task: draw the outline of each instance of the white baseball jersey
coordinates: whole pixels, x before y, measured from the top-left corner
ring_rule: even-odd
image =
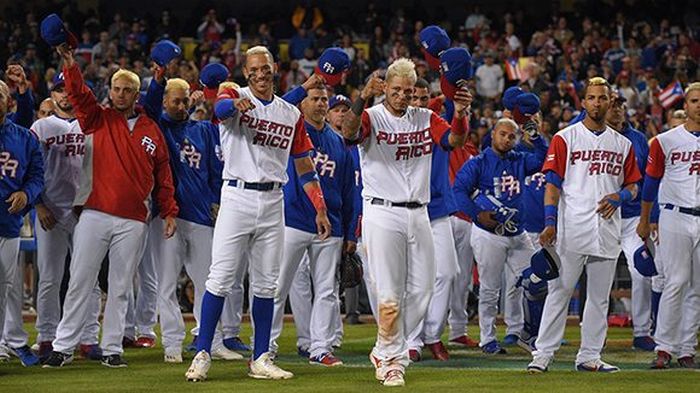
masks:
[[[660,204],[672,204],[676,206],[690,208],[700,208],[700,139],[687,131],[683,124],[657,136],[652,142],[646,170],[647,174],[655,178],[661,178],[658,200]]]
[[[43,203],[60,219],[70,214],[80,181],[82,164],[85,153],[85,138],[76,119],[65,119],[53,115],[36,121],[31,128],[37,136],[43,148],[45,186],[41,196]]]
[[[617,192],[624,186],[639,181],[641,176],[637,167],[631,142],[626,138],[609,127],[598,135],[579,122],[560,131],[553,137],[542,172],[554,171],[563,179],[558,210],[558,246],[559,250],[606,258],[616,258],[621,250],[621,214],[618,208],[610,219],[605,219],[595,212],[600,200],[606,195]]]
[[[409,107],[403,116],[397,117],[389,113],[383,103],[379,104],[365,110],[362,115],[360,154],[363,188],[362,195],[366,198],[377,197],[393,202],[418,202],[426,205],[430,200],[431,154],[435,144],[439,144],[450,125],[431,110],[423,108]]]
[[[221,122],[219,126],[224,163],[223,179],[238,179],[248,182],[272,182],[285,183],[288,179],[286,171],[289,155],[294,156],[308,152],[312,146],[305,129],[300,111],[294,106],[276,96],[267,106],[252,94],[247,86],[239,90],[227,89],[218,98],[249,98],[256,107],[244,113],[238,111],[231,117]]]

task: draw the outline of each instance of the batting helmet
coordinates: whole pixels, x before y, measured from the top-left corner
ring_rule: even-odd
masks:
[[[553,279],[559,277],[559,268],[561,264],[559,257],[553,247],[544,247],[531,256],[531,265],[532,273],[544,281],[548,281]]]
[[[637,249],[634,254],[633,260],[634,266],[639,273],[643,276],[648,277],[656,276],[658,272],[656,268],[652,251],[645,243]]]

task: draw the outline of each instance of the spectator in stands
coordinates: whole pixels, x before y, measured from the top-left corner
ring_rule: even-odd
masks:
[[[312,49],[314,44],[313,39],[308,33],[306,27],[302,25],[302,26],[298,28],[296,33],[291,39],[289,43],[289,56],[290,60],[297,60],[303,58],[307,49]]]
[[[501,66],[494,63],[494,54],[489,52],[485,56],[485,63],[477,68],[475,75],[477,84],[476,85],[476,89],[477,95],[483,98],[493,100],[498,100],[504,89],[504,74]]]
[[[198,26],[197,31],[198,37],[202,40],[213,42],[217,42],[221,41],[222,35],[225,30],[225,26],[219,22],[217,18],[217,14],[215,9],[210,9],[205,16],[202,23]]]

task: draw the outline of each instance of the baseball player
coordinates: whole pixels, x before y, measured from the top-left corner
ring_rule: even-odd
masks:
[[[435,248],[436,279],[432,296],[425,317],[408,336],[409,356],[412,361],[419,361],[421,357],[421,350],[424,345],[430,350],[434,359],[445,361],[449,359],[449,355],[440,338],[443,332],[450,302],[450,294],[454,280],[459,270],[455,242],[449,217],[457,210],[449,180],[448,168],[449,164],[449,152],[436,145],[433,150],[431,168],[431,195],[428,210]],[[430,90],[428,82],[420,78],[416,83],[411,104],[416,107],[427,108],[430,100]],[[449,100],[445,102],[448,110],[444,117],[447,121],[451,121],[453,109],[453,104]]]
[[[303,119],[298,109],[273,94],[273,78],[276,71],[274,60],[267,48],[259,46],[248,49],[243,71],[249,86],[239,89],[226,89],[218,96],[214,111],[221,121],[219,125],[224,162],[221,204],[214,230],[211,266],[202,303],[202,318],[197,344],[198,352],[186,374],[188,381],[201,381],[206,379],[211,363],[210,354],[213,335],[222,310],[225,297],[235,283],[235,269],[242,263],[242,257],[247,251],[250,259],[250,287],[253,292],[252,315],[254,322],[254,345],[252,357],[249,363],[249,377],[261,379],[290,379],[293,374],[278,367],[271,359],[269,349],[270,336],[284,236],[282,186],[288,179],[286,168],[291,154],[300,181],[316,212],[316,222],[319,238],[324,239],[330,235],[330,225],[322,192],[309,152],[312,146],[304,128]]]
[[[434,143],[446,148],[462,145],[465,139],[468,92],[459,90],[455,99],[455,114],[451,126],[431,110],[409,106],[417,78],[413,62],[404,58],[395,61],[388,67],[385,82],[375,73],[355,101],[343,124],[343,134],[346,139],[359,144],[364,199],[362,225],[362,233],[366,248],[371,289],[377,296],[378,329],[377,340],[370,357],[376,369],[375,375],[386,386],[404,386],[405,367],[409,364],[408,351],[405,335],[413,330],[425,315],[435,281],[434,246],[426,204],[430,201],[430,181],[431,157]],[[387,97],[383,103],[364,110],[366,100],[383,94]]]
[[[72,248],[72,239],[77,219],[72,210],[72,206],[79,186],[80,175],[85,151],[85,136],[82,132],[66,90],[62,72],[54,76],[51,94],[55,114],[36,121],[32,126],[32,130],[37,136],[42,146],[45,172],[45,187],[36,206],[37,224],[35,228],[37,241],[37,266],[39,277],[37,292],[37,313],[36,326],[39,358],[45,359],[52,351],[52,345],[61,313],[59,294],[65,268],[66,257]],[[96,360],[101,360],[102,352],[97,343],[100,325],[98,321],[101,304],[101,291],[96,280],[89,298],[88,315],[80,340],[80,353],[85,357]]]
[[[632,297],[633,347],[645,351],[654,351],[655,343],[651,335],[651,302],[652,288],[651,278],[642,276],[634,267],[633,261],[635,251],[644,244],[635,231],[639,223],[641,194],[640,192],[635,199],[621,205],[622,227],[622,250],[625,256],[632,281]],[[643,133],[636,130],[626,121],[625,117],[627,110],[626,99],[615,91],[612,95],[611,104],[606,116],[606,123],[614,130],[620,133],[631,141],[634,149],[636,162],[642,174],[646,165],[649,147],[646,137]],[[641,182],[637,185],[641,189]]]
[[[40,104],[36,114],[38,119],[42,119],[49,116],[53,115],[55,112],[54,100],[50,97],[45,98]]]
[[[0,208],[0,326],[5,324],[6,312],[14,312],[13,319],[21,321],[21,307],[14,307],[11,311],[6,308],[7,296],[13,286],[20,284],[16,282],[18,275],[19,231],[22,224],[22,219],[41,192],[44,185],[43,163],[39,143],[29,130],[12,122],[8,117],[8,109],[11,98],[10,90],[6,82],[0,81],[0,198],[3,204]],[[30,350],[25,338],[21,346],[14,346],[14,342],[8,342],[10,349],[20,360],[25,367],[38,364],[39,360]],[[4,336],[0,330],[0,337]]]
[[[65,87],[81,128],[86,137],[86,149],[80,188],[73,205],[82,208],[74,233],[69,287],[65,297],[63,316],[58,326],[52,352],[42,367],[60,367],[72,361],[72,355],[88,313],[88,300],[99,272],[101,263],[108,251],[110,263],[108,276],[109,290],[105,308],[102,339],[103,365],[116,368],[128,366],[122,357],[123,349],[122,344],[128,295],[133,287],[133,276],[144,251],[149,215],[149,200],[154,189],[160,215],[165,220],[164,235],[167,239],[175,233],[178,210],[175,200],[167,149],[158,125],[146,116],[135,111],[140,82],[137,75],[125,70],[118,71],[112,76],[110,92],[111,107],[101,107],[86,85],[69,47],[62,45],[56,48],[62,58]]]
[[[682,367],[694,367],[694,350],[681,350],[681,342],[686,340],[684,329],[686,316],[696,312],[685,308],[697,307],[698,301],[683,305],[683,294],[685,290],[693,292],[697,299],[700,280],[700,206],[700,184],[698,180],[700,176],[700,83],[696,82],[689,85],[685,92],[684,109],[688,117],[685,123],[657,136],[651,143],[644,184],[640,222],[636,233],[645,240],[650,234],[649,218],[653,202],[657,195],[660,209],[657,255],[661,261],[665,283],[661,296],[655,336],[656,342],[656,358],[652,363],[651,368],[661,369],[670,367],[671,356],[676,355]],[[692,334],[697,335],[697,323]]]
[[[537,133],[537,125],[532,122],[522,128],[527,133],[535,148],[535,153],[513,151],[516,144],[518,126],[512,119],[502,118],[496,124],[492,133],[492,147],[488,148],[479,156],[465,164],[456,177],[454,189],[458,207],[470,217],[476,217],[471,235],[471,243],[478,266],[480,282],[479,303],[480,346],[485,353],[505,353],[496,338],[495,320],[498,309],[498,300],[501,289],[503,273],[505,266],[512,271],[513,282],[508,283],[508,290],[515,284],[515,279],[528,265],[528,261],[535,250],[529,237],[524,233],[522,228],[523,194],[521,185],[527,177],[539,171],[544,160],[548,145]],[[498,210],[489,207],[482,200],[491,201]],[[504,221],[497,216],[503,216],[505,210],[508,219]],[[476,192],[477,198],[472,199]]]
[[[585,264],[588,281],[587,295],[581,331],[581,345],[575,361],[577,371],[602,372],[617,372],[620,368],[601,361],[601,353],[607,332],[607,315],[610,290],[613,282],[617,258],[621,250],[621,216],[618,207],[623,203],[633,200],[637,192],[637,183],[641,177],[637,168],[632,144],[629,140],[606,125],[605,118],[610,102],[610,86],[604,78],[594,77],[589,80],[584,90],[583,105],[587,113],[583,121],[567,127],[557,133],[552,140],[543,169],[547,179],[544,204],[545,228],[540,237],[541,246],[552,246],[556,241],[556,250],[561,259],[560,276],[548,283],[549,291],[547,296],[532,362],[527,367],[530,373],[545,372],[563,338],[569,301]]]
[[[220,201],[222,164],[218,130],[211,122],[189,120],[190,94],[189,83],[176,77],[165,82],[162,68],[158,67],[146,95],[146,107],[150,115],[157,119],[170,152],[170,163],[175,181],[175,197],[180,210],[176,220],[179,230],[172,238],[165,240],[155,239],[160,256],[155,260],[158,273],[158,294],[164,358],[165,363],[182,363],[182,344],[185,337],[185,328],[176,294],[177,281],[183,265],[192,280],[195,288],[194,314],[198,324],[201,319],[201,300],[210,264],[213,227]],[[212,358],[229,360],[242,359],[241,355],[227,349],[220,343],[216,344],[212,353]]]

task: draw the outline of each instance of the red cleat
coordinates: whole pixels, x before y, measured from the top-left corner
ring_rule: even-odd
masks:
[[[417,362],[421,361],[422,356],[420,351],[414,349],[410,349],[409,352],[409,357],[411,362]]]
[[[145,336],[139,336],[135,342],[135,347],[140,348],[151,348],[155,346],[155,339],[151,337]]]
[[[651,365],[651,369],[666,369],[670,368],[671,359],[671,355],[669,353],[662,351],[658,351],[657,353],[657,357],[652,361]]]
[[[472,339],[467,335],[466,334],[450,340],[449,342],[452,344],[466,347],[471,348],[478,348],[479,346],[479,342]]]
[[[445,361],[449,360],[449,354],[441,341],[431,344],[426,344],[426,347],[430,350],[432,354],[434,359],[441,361]]]
[[[38,355],[40,359],[46,359],[53,351],[52,342],[50,341],[43,341],[38,344],[40,345],[39,346]]]
[[[136,346],[135,340],[134,339],[130,337],[124,336],[122,342],[122,347],[125,348],[135,348]]]

